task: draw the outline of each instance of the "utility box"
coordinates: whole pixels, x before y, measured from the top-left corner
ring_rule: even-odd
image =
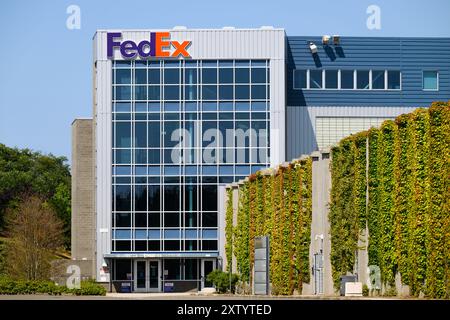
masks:
[[[355,297],[356,296],[362,296],[362,283],[360,282],[346,282],[345,285],[345,296]]]
[[[356,276],[352,275],[348,276],[341,276],[340,279],[340,296],[345,296],[346,294],[345,290],[346,288],[346,283],[349,282],[356,282]]]
[[[253,282],[253,290],[255,295],[269,295],[269,239],[266,235],[261,237],[255,237],[255,242]]]

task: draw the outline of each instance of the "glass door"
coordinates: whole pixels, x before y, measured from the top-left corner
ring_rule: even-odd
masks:
[[[204,288],[208,288],[213,287],[213,284],[211,282],[207,281],[207,278],[208,274],[212,272],[215,268],[215,260],[211,260],[203,260],[202,263],[202,289]]]
[[[143,260],[139,260],[135,261],[135,276],[134,287],[134,291],[139,292],[146,292],[147,286],[146,282],[147,276],[147,261]]]
[[[160,282],[161,284],[160,277],[160,268],[159,266],[160,264],[158,260],[151,260],[147,263],[149,263],[149,286],[148,291],[151,292],[159,292],[160,290]]]

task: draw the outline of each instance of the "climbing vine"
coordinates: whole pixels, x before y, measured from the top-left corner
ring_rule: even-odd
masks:
[[[226,210],[226,214],[225,221],[226,219],[225,233],[226,241],[225,246],[225,250],[226,254],[227,264],[226,268],[227,272],[231,272],[232,268],[233,243],[233,190],[229,187],[226,192],[227,194]]]
[[[233,254],[236,258],[238,270],[243,280],[251,283],[251,276],[254,265],[254,239],[258,236],[269,236],[270,246],[270,280],[272,284],[272,294],[281,295],[292,295],[295,289],[301,292],[304,282],[309,282],[309,251],[312,209],[311,193],[312,173],[311,159],[304,159],[276,169],[267,169],[250,176],[247,181],[240,185],[238,190],[239,198],[239,203],[237,215],[237,222],[231,243],[233,243]],[[233,223],[232,219],[226,223]],[[228,202],[227,207],[232,203]]]
[[[333,278],[337,289],[340,276],[353,271],[358,239],[355,235],[368,225],[368,247],[369,265],[380,266],[382,281],[386,289],[394,287],[396,275],[400,274],[402,283],[409,285],[410,294],[417,296],[421,292],[430,297],[437,298],[450,298],[450,178],[450,103],[437,102],[428,109],[418,109],[410,114],[402,115],[393,121],[385,121],[379,129],[372,129],[343,139],[332,151],[331,173],[332,183],[329,220],[331,225],[331,259]],[[367,153],[367,159],[362,155]]]

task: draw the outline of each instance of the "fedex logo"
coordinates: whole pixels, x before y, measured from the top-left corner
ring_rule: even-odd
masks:
[[[181,42],[175,41],[170,41],[170,32],[151,32],[150,35],[149,40],[144,40],[138,43],[131,40],[122,41],[118,40],[122,38],[122,33],[118,32],[113,33],[107,33],[107,58],[113,58],[114,52],[114,48],[119,48],[121,55],[126,59],[131,59],[135,58],[139,55],[142,59],[153,57],[171,57],[175,58],[180,56],[187,58],[190,56],[187,50],[191,43],[191,41],[185,41]],[[172,47],[175,49],[172,51]]]

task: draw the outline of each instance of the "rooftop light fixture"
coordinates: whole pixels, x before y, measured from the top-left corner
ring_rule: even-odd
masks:
[[[317,46],[312,42],[309,42],[309,47],[311,51],[312,54],[316,54],[318,50]]]

